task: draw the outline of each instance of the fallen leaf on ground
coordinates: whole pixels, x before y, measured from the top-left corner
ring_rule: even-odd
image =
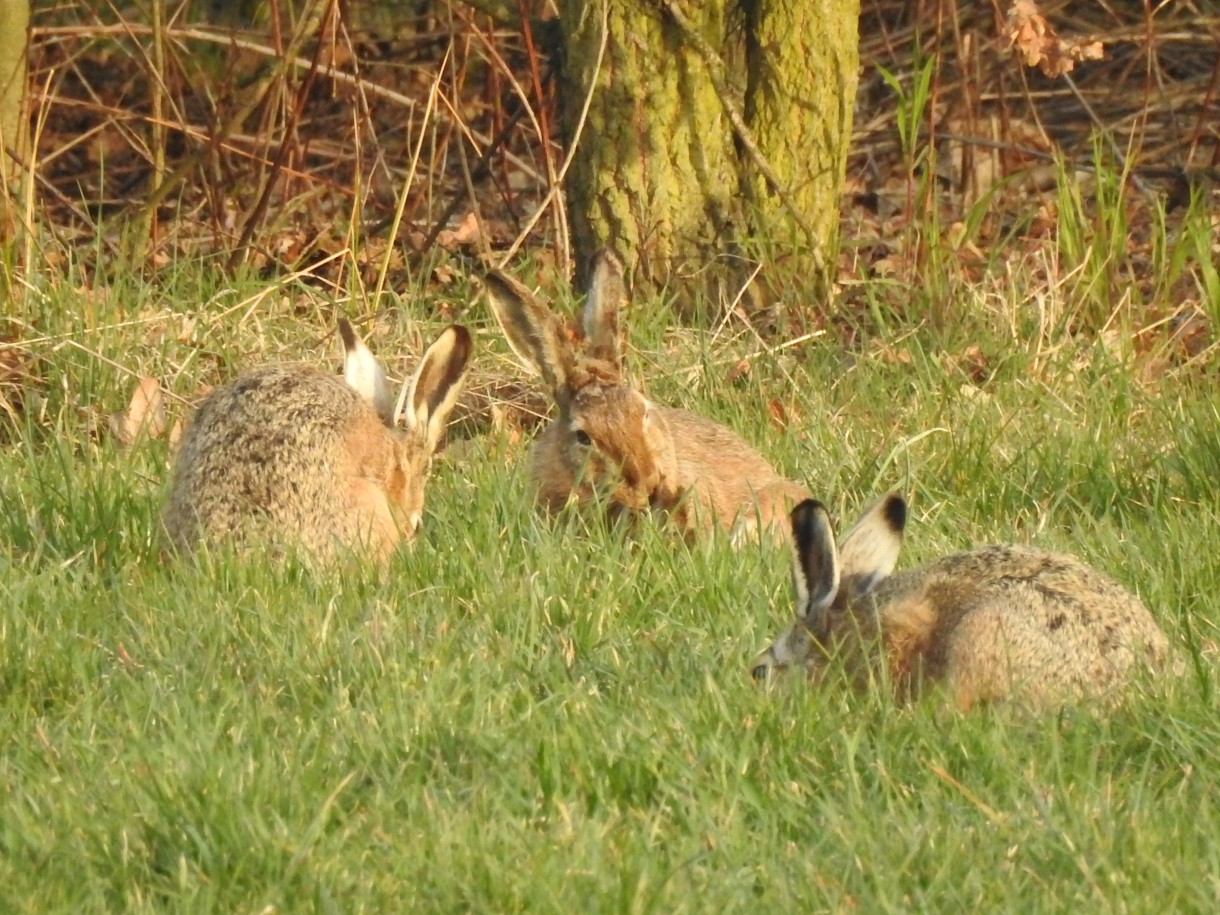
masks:
[[[158,439],[166,430],[166,418],[163,393],[156,379],[144,376],[137,385],[127,409],[111,415],[108,420],[108,427],[121,447],[129,447],[142,436]]]

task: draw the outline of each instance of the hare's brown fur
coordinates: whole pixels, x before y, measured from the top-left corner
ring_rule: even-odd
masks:
[[[557,416],[537,438],[529,464],[540,503],[554,512],[571,503],[583,504],[602,498],[615,514],[652,510],[666,513],[687,536],[703,535],[718,527],[741,534],[758,524],[783,538],[790,504],[808,495],[802,486],[785,480],[760,453],[727,427],[686,411],[652,403],[624,375],[617,336],[623,293],[621,266],[609,251],[595,255],[588,303],[584,312],[584,339],[573,345],[558,318],[519,283],[501,272],[489,273],[486,283],[493,308],[515,353],[542,376],[557,404]]]
[[[1013,545],[991,546],[942,558],[916,570],[890,575],[884,565],[898,548],[853,550],[851,539],[899,537],[901,531],[887,530],[875,509],[844,539],[841,586],[831,590],[822,610],[802,614],[786,634],[756,660],[755,673],[777,667],[803,665],[811,675],[819,675],[830,658],[839,658],[849,675],[861,681],[884,673],[900,698],[915,697],[927,683],[943,683],[959,708],[1015,696],[1032,705],[1045,706],[1072,699],[1108,695],[1125,685],[1139,669],[1161,669],[1173,663],[1169,642],[1142,601],[1101,572],[1068,555]],[[849,568],[852,556],[887,554],[878,569]],[[810,514],[803,506],[794,511],[794,525]],[[797,580],[797,594],[817,591]],[[798,560],[794,575],[804,577],[808,571]]]
[[[424,488],[435,443],[461,382],[469,352],[469,336],[464,329],[452,328],[442,336],[449,349],[430,348],[412,384],[412,408],[420,414],[420,423],[404,432],[388,428],[374,405],[373,391],[364,397],[342,378],[306,368],[277,366],[256,368],[212,392],[195,413],[185,433],[174,466],[162,522],[171,545],[185,551],[202,542],[268,542],[299,547],[312,557],[324,559],[343,549],[366,548],[384,558],[413,533],[423,510]],[[448,374],[418,383],[427,365],[434,366],[433,375]]]
[[[1169,643],[1144,604],[1107,576],[1071,556],[1018,546],[1000,545],[946,557],[920,569],[891,576],[851,609],[853,619],[842,618],[832,628],[832,639],[841,640],[869,619],[878,620],[890,678],[901,694],[913,695],[924,680],[947,683],[958,707],[967,708],[978,701],[997,700],[1018,692],[1030,704],[1045,705],[1062,699],[1104,694],[1122,685],[1139,666],[1162,666],[1169,657]]]

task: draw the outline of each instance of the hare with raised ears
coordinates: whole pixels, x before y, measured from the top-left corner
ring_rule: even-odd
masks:
[[[386,559],[402,539],[410,539],[420,521],[432,456],[461,388],[473,346],[468,330],[456,325],[445,329],[425,353],[403,393],[405,430],[394,429],[394,403],[383,371],[345,318],[338,322],[345,349],[343,378],[307,368],[271,366],[254,369],[212,392],[196,411],[185,433],[174,466],[163,522],[171,545],[188,550],[201,541],[261,539],[300,547],[315,559],[327,559],[340,550],[367,549]]]
[[[808,495],[804,488],[786,480],[753,448],[727,427],[683,410],[663,406],[650,401],[625,377],[619,340],[620,314],[625,295],[622,267],[612,252],[604,249],[593,257],[590,286],[582,317],[583,340],[573,343],[563,321],[522,285],[502,272],[493,271],[484,278],[489,300],[511,348],[529,369],[539,374],[558,408],[556,416],[535,442],[530,463],[540,502],[553,512],[572,502],[583,504],[601,498],[614,514],[656,510],[668,513],[688,538],[719,528],[732,531],[737,543],[759,524],[779,540],[786,537],[788,508]]]
[[[799,503],[791,513],[794,553],[793,583],[798,617],[791,627],[753,662],[753,677],[762,681],[779,669],[798,666],[815,678],[834,658],[858,684],[884,675],[900,699],[914,698],[928,682],[941,682],[962,711],[979,702],[1010,698],[1043,707],[1078,698],[1103,696],[1123,686],[1141,667],[1156,669],[1170,662],[1170,646],[1145,605],[1113,580],[1071,556],[1014,545],[991,546],[945,557],[919,569],[891,575],[902,541],[907,506],[901,497],[890,493],[873,506],[837,546],[826,511],[816,500]]]

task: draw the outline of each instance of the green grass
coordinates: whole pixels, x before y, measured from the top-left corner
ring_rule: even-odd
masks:
[[[40,394],[19,423],[0,432],[0,786],[0,910],[42,912],[766,911],[1215,911],[1220,875],[1220,726],[1211,674],[1220,580],[1216,413],[1205,369],[1141,380],[1136,364],[1082,335],[1040,325],[1013,306],[961,302],[968,321],[952,329],[898,325],[851,352],[826,339],[757,359],[749,375],[730,381],[726,368],[757,343],[734,328],[713,342],[638,311],[634,358],[658,399],[697,409],[733,424],[831,505],[840,526],[884,487],[910,492],[913,510],[903,565],[983,541],[1014,540],[1073,550],[1141,593],[1193,666],[1181,681],[1145,685],[1117,710],[1078,708],[1041,716],[1004,706],[961,717],[930,698],[911,707],[788,681],[766,692],[749,682],[747,664],[789,618],[786,556],[754,550],[735,555],[722,541],[688,550],[646,524],[630,538],[577,518],[548,522],[529,509],[519,446],[498,434],[457,447],[437,466],[423,536],[382,571],[351,565],[331,573],[218,555],[166,565],[152,533],[170,453],[159,440],[124,451],[88,432],[91,418],[123,407],[133,380],[110,362],[158,376],[184,397],[262,357],[337,361],[326,310],[271,297],[252,315],[219,285],[183,270],[182,289],[128,286],[84,308],[68,286],[50,291],[38,328],[47,335]],[[463,314],[481,328],[481,354],[506,352],[478,303]],[[985,353],[985,378],[968,377],[956,358],[969,340]],[[373,342],[383,353],[407,339],[403,313]],[[768,399],[783,399],[793,420],[781,431],[766,417]],[[199,312],[193,347],[177,342],[183,316]],[[144,310],[162,320],[119,328]],[[400,378],[411,360],[387,352]]]

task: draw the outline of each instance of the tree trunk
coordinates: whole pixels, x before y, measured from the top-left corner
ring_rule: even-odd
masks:
[[[563,124],[569,142],[580,134],[565,188],[576,256],[581,263],[600,245],[613,244],[633,268],[636,292],[667,288],[682,300],[709,281],[738,283],[751,270],[739,255],[784,261],[785,269],[806,280],[806,302],[824,293],[837,240],[838,197],[844,172],[856,83],[858,0],[735,0],[607,0],[607,6],[582,0],[559,0],[564,46],[561,92]],[[587,117],[581,116],[592,86]]]
[[[19,154],[23,151],[26,131],[24,112],[29,11],[29,0],[0,0],[0,146]],[[3,175],[11,174],[11,160],[3,168]]]
[[[0,267],[0,292],[6,293],[12,253],[11,248],[16,235],[19,202],[18,189],[23,171],[20,163],[27,163],[25,100],[29,5],[28,0],[0,0],[0,258],[5,262]]]

